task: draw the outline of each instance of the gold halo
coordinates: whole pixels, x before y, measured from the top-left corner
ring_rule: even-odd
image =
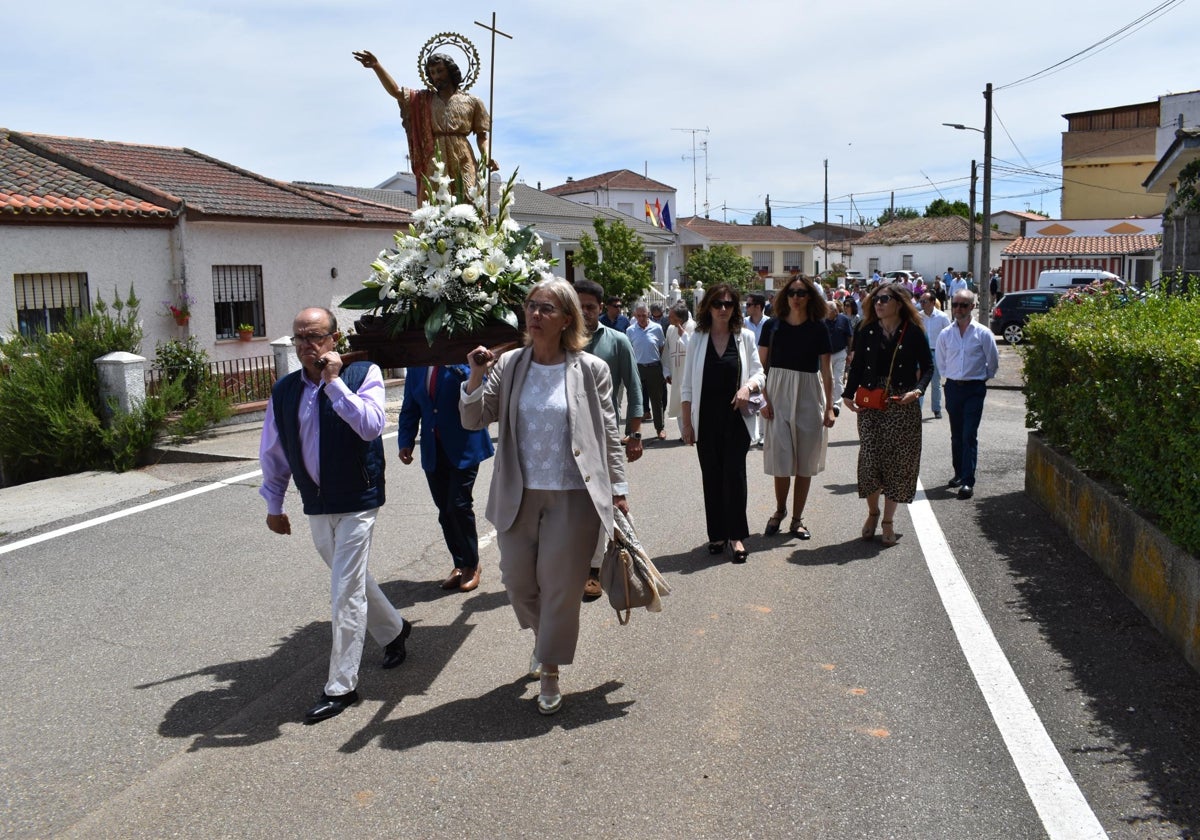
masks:
[[[478,79],[480,64],[479,54],[476,48],[470,40],[460,34],[451,32],[443,32],[435,35],[428,40],[422,48],[418,57],[418,73],[421,80],[427,88],[433,88],[426,76],[426,65],[429,57],[435,53],[441,46],[453,46],[460,50],[466,58],[467,68],[459,89],[465,91],[470,89]]]

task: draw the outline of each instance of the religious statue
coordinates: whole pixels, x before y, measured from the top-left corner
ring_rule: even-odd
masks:
[[[365,67],[374,70],[385,90],[398,101],[407,136],[411,169],[417,181],[418,203],[423,206],[428,200],[426,177],[433,175],[435,154],[439,152],[447,174],[454,182],[461,181],[463,194],[477,183],[477,161],[467,137],[474,133],[480,154],[486,157],[490,118],[482,99],[464,92],[471,84],[463,84],[463,75],[455,61],[445,53],[429,53],[427,48],[422,54],[421,75],[428,88],[421,90],[400,88],[370,51],[353,52],[354,57]],[[489,159],[488,166],[493,172],[499,168],[495,160]],[[473,82],[475,68],[470,68]]]

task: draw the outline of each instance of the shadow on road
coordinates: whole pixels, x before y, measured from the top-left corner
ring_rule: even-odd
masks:
[[[1081,698],[1104,728],[1094,736],[1119,745],[1119,756],[1137,770],[1137,777],[1149,790],[1144,813],[1125,816],[1132,826],[1164,820],[1194,831],[1200,828],[1200,734],[1196,724],[1200,700],[1200,678],[1104,573],[1058,528],[1046,528],[1046,514],[1022,492],[991,498],[979,508],[979,525],[999,560],[1008,565],[1022,599],[1018,606],[1068,664]],[[1084,745],[1079,752],[1097,749]]]
[[[608,695],[624,687],[620,681],[610,681],[588,690],[571,692],[564,682],[564,709],[553,717],[537,714],[533,699],[522,699],[532,678],[527,676],[499,686],[478,697],[454,700],[419,714],[388,720],[390,709],[384,708],[339,751],[346,753],[356,752],[377,739],[382,748],[402,751],[433,742],[457,742],[480,743],[513,741],[541,736],[555,728],[574,729],[625,716],[632,701],[610,702]]]
[[[166,738],[194,738],[189,753],[205,748],[251,746],[279,737],[284,723],[301,723],[305,711],[320,695],[330,648],[330,622],[312,622],[282,639],[266,657],[219,663],[135,688],[143,689],[196,677],[206,677],[225,684],[181,697],[167,711],[157,733]],[[505,592],[479,592],[463,601],[462,610],[449,625],[425,625],[417,621],[408,643],[409,658],[401,668],[385,672],[378,669],[383,650],[368,637],[360,673],[359,693],[364,699],[383,703],[379,713],[385,719],[404,696],[425,692],[475,628],[468,621],[472,615],[508,605]],[[425,584],[417,586],[409,582],[391,582],[380,585],[402,612],[417,601],[442,597],[443,591]],[[314,677],[311,692],[293,692],[284,696],[275,689],[300,671],[310,671]]]

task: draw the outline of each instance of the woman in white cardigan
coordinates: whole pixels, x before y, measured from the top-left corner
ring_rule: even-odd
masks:
[[[710,554],[722,554],[728,544],[732,549],[734,563],[744,563],[749,555],[743,542],[748,535],[746,458],[753,430],[753,418],[742,414],[753,393],[761,393],[765,379],[753,331],[744,328],[739,293],[731,284],[719,283],[708,289],[697,311],[695,333],[689,341],[681,391],[684,444],[696,445],[701,471]]]

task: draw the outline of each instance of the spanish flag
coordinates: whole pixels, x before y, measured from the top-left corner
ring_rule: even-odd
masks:
[[[644,201],[646,221],[655,227],[659,227],[660,225],[657,217],[655,214],[654,209],[648,201]]]

